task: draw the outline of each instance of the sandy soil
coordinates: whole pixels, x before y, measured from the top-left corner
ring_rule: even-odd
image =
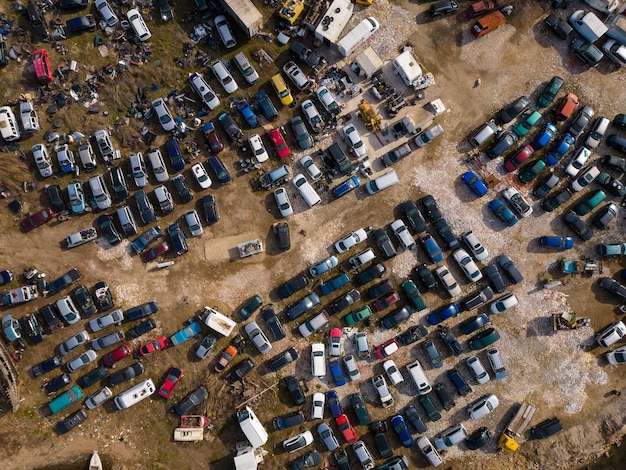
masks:
[[[249,296],[257,293],[280,310],[299,296],[281,302],[272,289],[333,252],[332,243],[348,232],[359,227],[384,226],[399,216],[398,203],[433,193],[456,234],[474,229],[493,257],[505,251],[513,257],[526,278],[521,285],[508,287],[520,298],[519,308],[492,319],[502,338],[499,343],[510,378],[479,386],[466,398],[455,397],[457,406],[436,423],[427,423],[429,439],[453,423],[463,422],[470,430],[487,425],[497,437],[507,423],[512,406],[528,399],[540,408],[534,422],[558,415],[566,430],[548,441],[525,441],[517,454],[502,454],[494,440],[475,453],[460,445],[446,453],[446,464],[458,469],[572,468],[601,453],[623,432],[624,398],[607,393],[624,387],[626,379],[617,366],[607,366],[600,349],[593,347],[593,334],[615,319],[616,299],[598,289],[596,276],[560,278],[554,263],[563,256],[538,247],[537,237],[548,234],[571,235],[558,216],[564,209],[548,214],[533,200],[534,215],[508,230],[487,210],[485,199],[476,200],[461,184],[458,176],[468,168],[476,170],[464,138],[505,104],[524,93],[535,100],[545,83],[556,73],[566,79],[565,89],[576,91],[583,104],[591,104],[599,115],[612,116],[626,109],[623,73],[603,63],[597,70],[585,70],[563,43],[543,28],[544,4],[516,2],[517,13],[500,29],[476,41],[467,31],[471,24],[464,14],[430,23],[423,15],[427,5],[414,3],[391,5],[383,0],[367,8],[356,6],[358,19],[371,14],[383,20],[383,27],[369,42],[384,59],[392,59],[407,36],[423,66],[434,73],[438,84],[428,90],[426,100],[441,96],[449,111],[439,118],[446,131],[439,140],[396,164],[402,183],[372,198],[359,191],[335,201],[329,192],[321,193],[323,203],[310,211],[289,185],[288,189],[296,214],[289,218],[293,247],[288,253],[277,252],[270,225],[280,219],[271,193],[250,191],[250,175],[238,173],[233,185],[209,189],[218,199],[222,220],[197,239],[188,239],[191,252],[165,271],[141,262],[126,242],[113,249],[103,240],[71,250],[61,250],[60,239],[93,223],[94,214],[51,223],[28,234],[18,233],[17,219],[4,208],[0,212],[3,241],[0,251],[1,265],[17,272],[34,263],[52,279],[74,266],[80,270],[88,287],[103,279],[111,285],[117,305],[124,309],[155,298],[159,302],[158,329],[129,344],[134,348],[156,336],[172,334],[207,304],[231,315]],[[216,356],[229,342],[221,338],[210,358],[201,363],[195,359],[195,341],[143,359],[147,375],[159,383],[169,366],[176,364],[185,369],[185,377],[171,400],[153,399],[125,412],[117,412],[111,402],[89,413],[90,419],[66,437],[52,432],[57,420],[41,418],[37,411],[48,400],[40,390],[41,380],[29,378],[28,367],[50,356],[55,346],[79,329],[69,326],[47,338],[42,345],[28,348],[19,367],[24,400],[18,413],[4,415],[0,439],[0,459],[13,469],[43,468],[48,465],[81,467],[96,447],[110,468],[228,468],[236,442],[244,438],[232,416],[236,408],[252,397],[251,405],[269,429],[272,417],[295,409],[283,387],[273,387],[283,376],[294,373],[308,385],[307,395],[333,387],[331,378],[310,379],[310,342],[323,340],[322,334],[303,340],[289,323],[290,335],[273,346],[271,356],[294,344],[302,354],[296,364],[275,374],[268,371],[265,359],[250,346],[247,351],[257,366],[241,386],[229,386],[212,372]],[[202,409],[216,424],[203,443],[191,445],[170,442],[177,421],[169,408],[203,382],[211,392]],[[25,213],[35,211],[45,200],[40,191],[19,192],[20,182],[33,180],[36,169],[7,152],[0,167],[0,179],[24,204]],[[363,392],[373,419],[389,418],[390,410],[382,410],[368,378],[383,371],[379,360],[358,361],[363,380],[337,389],[343,399],[356,390]],[[396,284],[411,275],[412,267],[427,260],[422,249],[402,253],[387,264],[388,276]],[[569,310],[592,319],[592,327],[553,334],[548,319],[551,313]],[[497,393],[502,405],[479,423],[470,423],[464,407],[486,393]],[[623,240],[624,222],[622,213],[615,224],[588,243],[578,243],[570,256],[593,256],[594,243]],[[280,442],[295,433],[294,429],[271,433],[265,467],[278,468],[294,458],[284,453]],[[529,188],[503,173],[500,160],[483,160],[478,170],[499,178],[498,191],[512,184],[528,195]],[[259,237],[266,242],[265,254],[243,260],[233,258],[232,250],[240,240]],[[376,322],[358,329],[368,332],[373,345],[378,345],[410,325],[424,322],[423,315],[414,315],[402,328],[391,332],[378,329]],[[399,145],[399,139],[387,142],[367,131],[358,118],[353,120],[376,156]],[[438,343],[446,361],[443,369],[426,368],[430,382],[448,382],[444,372],[470,354],[453,357]],[[159,80],[161,90],[182,85],[185,73],[166,64]],[[403,349],[392,358],[400,367],[415,359],[428,363],[418,344]],[[397,411],[415,399],[416,390],[406,383],[393,390]],[[116,81],[114,92],[127,98],[139,80],[146,85],[146,64],[140,73],[128,75],[128,91]],[[392,431],[389,436],[396,454],[407,453],[414,468],[426,467],[420,454],[404,450]],[[449,302],[449,297],[440,291],[424,294],[429,309]],[[81,119],[84,134],[106,124],[103,115]],[[158,221],[163,228],[194,206],[195,202],[177,206],[175,212]],[[454,261],[445,261],[467,294],[477,287],[467,283]],[[68,131],[83,110],[76,105],[61,113]],[[238,156],[231,146],[221,156],[234,174]],[[547,275],[564,281],[558,289],[544,290],[539,287]],[[606,261],[603,275],[613,276],[624,265],[623,261]],[[47,303],[41,298],[30,305],[10,310],[19,316]],[[356,429],[377,457],[374,440],[364,427]],[[14,86],[34,90],[34,84],[20,75]],[[83,52],[97,64],[90,46],[75,46],[77,55]],[[21,144],[24,150],[43,138],[40,132]],[[344,111],[353,113],[361,96],[346,102]],[[142,123],[131,118],[127,134],[134,135]],[[145,147],[132,139],[123,154]],[[301,171],[295,162],[304,153],[293,151],[293,173]],[[346,352],[351,351],[350,330],[344,330]],[[367,82],[361,82],[365,97],[372,101]],[[334,135],[317,145],[320,149],[339,137]],[[261,81],[266,81],[275,69],[265,68]],[[314,429],[318,423],[307,421],[301,430]],[[165,140],[163,132],[151,123],[161,142]],[[451,326],[477,312],[472,312],[450,322]],[[273,169],[279,163],[273,158],[264,168]],[[257,47],[277,48],[258,39]],[[286,121],[292,110],[281,110],[281,118]],[[348,270],[345,254],[340,269]],[[6,88],[5,100],[15,98]],[[301,409],[309,416],[309,402]],[[57,182],[67,186],[68,176]],[[321,299],[324,306],[335,297]],[[292,150],[297,145],[289,133]],[[463,375],[470,373],[459,363]]]

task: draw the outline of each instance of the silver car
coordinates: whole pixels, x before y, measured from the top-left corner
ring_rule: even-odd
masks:
[[[95,6],[98,11],[108,26],[114,26],[120,21],[116,15],[107,1],[108,0],[95,0]]]
[[[477,356],[471,356],[466,359],[466,364],[473,374],[478,384],[484,384],[490,380],[490,377],[480,360]]]
[[[107,348],[120,342],[124,339],[125,335],[121,330],[118,330],[113,332],[95,339],[91,342],[91,348],[97,351]]]
[[[92,332],[96,332],[115,324],[119,325],[124,319],[123,313],[120,309],[116,309],[116,310],[97,318],[90,321],[89,325]]]
[[[132,175],[134,179],[136,186],[140,188],[148,185],[148,180],[146,168],[145,163],[143,157],[141,153],[130,154],[130,163]]]
[[[100,405],[113,396],[112,391],[108,387],[104,387],[88,397],[85,401],[85,406],[89,409],[93,409]]]
[[[97,360],[97,354],[93,349],[89,349],[81,354],[81,355],[73,359],[67,363],[66,367],[69,372],[74,372],[87,365]]]
[[[324,444],[329,451],[333,451],[339,447],[339,443],[332,430],[326,423],[322,423],[317,427],[317,431],[322,440],[323,440]]]
[[[362,140],[354,124],[351,123],[343,128],[343,134],[346,142],[350,147],[358,159],[364,156],[368,153],[368,148]]]
[[[343,358],[344,364],[346,368],[348,375],[352,381],[356,381],[361,379],[361,375],[359,370],[355,359],[353,355],[348,355]]]
[[[187,223],[192,236],[199,236],[203,234],[203,228],[198,214],[196,210],[191,210],[193,211],[188,211],[185,215],[185,219]]]
[[[265,354],[269,352],[272,348],[271,344],[264,333],[259,327],[257,323],[253,321],[249,323],[245,326],[245,331],[248,336],[258,350],[261,354]]]
[[[288,217],[294,213],[290,200],[286,191],[284,188],[277,188],[274,192],[274,197],[276,201],[279,211],[282,217]]]
[[[59,347],[59,351],[62,356],[66,356],[73,350],[79,346],[89,341],[90,337],[87,331],[83,330],[68,339],[62,343]]]

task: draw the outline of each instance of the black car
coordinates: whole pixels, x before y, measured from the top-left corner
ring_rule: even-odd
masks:
[[[278,287],[277,292],[281,299],[285,299],[289,297],[295,293],[305,288],[309,284],[309,279],[304,275],[300,275],[296,277]]]
[[[587,223],[578,215],[573,211],[569,211],[564,217],[565,221],[570,227],[582,240],[586,241],[590,239],[593,235],[593,229],[587,225]]]
[[[79,409],[67,417],[57,425],[56,430],[58,434],[64,434],[68,432],[77,426],[88,418],[87,413],[83,409]]]
[[[380,228],[373,231],[372,235],[383,255],[387,259],[395,257],[397,253],[396,248],[385,230]]]
[[[604,56],[604,54],[594,45],[590,43],[585,39],[581,38],[575,38],[570,45],[570,48],[579,59],[586,64],[591,67],[596,67]]]
[[[545,18],[545,24],[561,39],[565,40],[574,29],[569,25],[567,21],[563,19],[552,13]]]
[[[109,376],[109,383],[112,387],[131,380],[140,375],[144,372],[144,366],[140,363],[134,363],[129,366],[119,371],[114,373]]]
[[[34,377],[38,377],[56,368],[61,366],[62,362],[61,356],[56,355],[32,367],[32,373]]]
[[[59,185],[50,185],[46,187],[46,193],[48,197],[50,202],[50,206],[54,212],[61,212],[66,210],[66,204],[63,195],[63,191]]]
[[[129,195],[128,187],[127,183],[125,179],[124,171],[118,166],[110,169],[111,186],[114,192],[114,198],[120,201],[123,201],[127,199]]]
[[[165,22],[172,20],[174,16],[174,10],[171,5],[170,5],[168,0],[159,0],[159,9],[161,17],[161,19]]]
[[[44,296],[50,296],[60,292],[81,278],[81,273],[77,269],[73,268],[58,278],[48,284],[47,288],[44,292]]]
[[[426,264],[421,264],[415,268],[416,273],[428,291],[433,291],[438,285],[435,277],[429,269]]]
[[[393,454],[393,450],[391,447],[385,434],[388,430],[388,427],[386,421],[375,421],[370,424],[369,428],[372,432],[374,434],[374,438],[380,454],[382,458],[390,458]]]
[[[438,334],[454,355],[456,356],[460,355],[463,351],[463,349],[456,337],[452,332],[451,329],[443,325],[439,325],[437,329]]]
[[[197,406],[208,397],[208,391],[204,386],[200,386],[188,395],[175,406],[174,411],[180,416],[188,414],[193,408]]]
[[[278,223],[273,225],[273,230],[277,237],[278,241],[278,247],[282,250],[289,250],[291,246],[290,241],[290,231],[288,223],[284,222],[285,223]]]
[[[386,269],[384,263],[378,263],[371,266],[360,273],[355,277],[356,283],[359,285],[363,285],[368,283],[374,279],[382,277]]]
[[[531,429],[531,434],[533,438],[538,439],[543,439],[553,435],[561,431],[563,427],[559,420],[556,418],[550,418],[540,423]]]
[[[316,451],[311,451],[304,455],[291,462],[290,466],[290,470],[302,470],[306,468],[310,468],[318,466],[321,462],[322,459],[320,454]]]
[[[538,186],[533,189],[533,194],[536,198],[541,199],[545,198],[552,189],[557,186],[561,179],[556,175],[552,173],[549,177],[542,181]]]
[[[361,293],[356,289],[352,289],[345,294],[341,297],[337,299],[329,305],[329,309],[333,315],[338,313],[348,308],[355,303],[361,299]]]
[[[341,470],[353,470],[349,462],[349,458],[347,454],[345,449],[340,448],[333,454],[337,463],[337,467]]]
[[[570,199],[573,195],[572,191],[567,187],[554,196],[544,200],[542,203],[542,208],[547,211],[550,212],[562,205],[565,202]]]
[[[85,8],[89,4],[89,0],[58,0],[57,4],[59,8],[64,9],[70,10],[71,9],[81,9]]]
[[[113,219],[110,215],[106,214],[102,214],[96,219],[99,225],[108,242],[113,246],[117,245],[122,242],[122,238],[114,224]]]
[[[229,382],[233,383],[240,380],[254,368],[254,362],[248,358],[238,363],[235,367],[234,366],[226,377]]]
[[[96,22],[94,16],[90,14],[87,15],[79,16],[66,21],[66,27],[68,31],[74,33],[86,31],[95,31],[96,27]]]
[[[513,283],[517,284],[523,280],[523,277],[515,265],[512,259],[508,255],[504,254],[497,257],[497,262],[500,267],[510,279]]]
[[[381,326],[386,329],[390,329],[395,327],[400,323],[410,318],[414,311],[408,306],[404,306],[395,310],[391,313],[385,316],[381,320]]]
[[[212,224],[217,222],[220,220],[219,211],[217,206],[216,199],[212,194],[207,194],[201,198],[201,202],[208,224]]]
[[[42,317],[46,324],[49,331],[51,332],[55,330],[60,327],[63,327],[58,310],[54,304],[49,304],[42,307],[39,311]]]
[[[500,112],[500,120],[505,124],[510,122],[514,119],[528,107],[530,103],[528,98],[526,96],[522,96],[516,100]]]
[[[465,443],[469,450],[474,450],[479,449],[485,445],[491,437],[491,433],[487,427],[481,427],[476,430],[466,438]]]
[[[82,311],[83,317],[88,318],[96,313],[97,309],[89,291],[85,285],[81,283],[73,292],[74,296],[78,304]]]
[[[131,338],[135,339],[148,332],[156,328],[156,323],[151,319],[142,322],[128,330],[128,334]]]
[[[167,227],[167,232],[169,236],[175,252],[177,256],[181,256],[188,252],[188,245],[186,241],[186,238],[179,224],[175,222]]]
[[[97,282],[94,287],[94,295],[95,299],[98,309],[102,312],[106,311],[110,309],[114,306],[114,303],[111,292],[107,283],[103,281]]]
[[[321,57],[319,56],[310,49],[305,46],[301,43],[296,41],[290,47],[290,52],[291,56],[305,63],[311,67],[316,67],[321,65],[326,61]]]
[[[23,332],[33,344],[38,344],[42,342],[45,336],[42,324],[36,312],[28,314],[21,318]]]
[[[66,385],[70,384],[72,380],[69,374],[65,373],[56,377],[47,382],[43,385],[43,389],[45,393],[49,396],[55,393],[66,386]]]
[[[446,387],[443,383],[437,383],[435,387],[435,391],[444,409],[448,411],[452,409],[456,403],[452,398]]]
[[[305,396],[299,381],[295,376],[291,375],[284,378],[283,381],[292,399],[296,405],[300,405],[304,404],[305,400]]]
[[[457,237],[453,233],[451,228],[447,222],[444,218],[440,218],[439,220],[435,221],[433,225],[437,232],[443,240],[449,249],[454,250],[460,247],[460,243]]]
[[[157,302],[153,301],[148,302],[127,310],[125,313],[125,317],[130,321],[135,320],[157,313],[159,309]]]
[[[455,387],[457,392],[460,396],[465,396],[473,391],[471,387],[459,372],[457,369],[453,368],[447,372],[448,377]]]
[[[435,18],[454,13],[459,9],[457,1],[453,0],[441,0],[441,1],[431,4],[429,8],[429,11],[432,17]]]
[[[424,337],[428,335],[428,330],[424,326],[420,325],[410,326],[404,333],[402,333],[395,338],[400,344],[405,346],[413,343]]]
[[[426,433],[427,427],[420,417],[418,412],[416,408],[412,405],[408,405],[405,409],[404,414],[407,420],[419,434]]]
[[[296,411],[274,418],[272,422],[275,430],[282,430],[287,429],[291,427],[300,425],[306,420],[302,411]]]
[[[269,307],[265,307],[261,313],[263,318],[275,341],[282,339],[286,336],[286,334],[281,322],[273,309]]]
[[[439,208],[435,199],[432,195],[428,195],[423,197],[420,201],[423,206],[428,217],[430,221],[435,221],[443,216]]]
[[[425,231],[427,227],[426,222],[422,214],[419,210],[416,204],[413,201],[409,200],[400,204],[400,208],[403,214],[407,220],[411,228],[417,233],[421,233]]]
[[[144,224],[147,224],[156,221],[156,214],[152,205],[145,190],[142,189],[134,193],[135,202],[141,219]]]
[[[103,366],[99,366],[82,376],[77,380],[78,385],[82,388],[87,388],[92,385],[104,378],[108,375],[109,371],[107,367]]]
[[[276,356],[269,361],[269,369],[275,372],[281,369],[291,363],[295,361],[299,356],[298,351],[293,347],[291,347]]]
[[[32,0],[31,0],[28,5],[26,12],[30,23],[32,27],[35,34],[40,37],[44,38],[48,36],[48,30],[45,18],[42,11],[36,3]]]
[[[186,180],[183,174],[178,174],[171,179],[173,185],[181,201],[184,203],[190,202],[193,198],[193,194],[187,185]]]
[[[373,286],[366,291],[366,295],[370,300],[374,300],[392,291],[393,289],[393,285],[391,281],[385,280]]]

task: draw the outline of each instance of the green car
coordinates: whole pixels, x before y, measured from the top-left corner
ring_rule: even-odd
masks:
[[[342,318],[346,326],[352,326],[370,317],[372,314],[371,308],[368,305],[359,309],[351,312]]]
[[[538,103],[538,107],[544,108],[550,105],[564,84],[564,80],[558,76],[554,76],[550,82],[539,98]]]
[[[244,304],[238,312],[239,316],[241,320],[245,320],[249,318],[263,303],[262,299],[259,295],[255,295],[247,301]]]
[[[543,170],[547,166],[543,160],[539,160],[530,167],[521,173],[519,177],[523,183],[527,184],[533,181]]]
[[[574,211],[577,215],[582,216],[586,215],[599,205],[606,197],[605,191],[598,190],[592,194],[592,195],[582,202],[578,204],[574,207]]]
[[[493,328],[489,328],[484,330],[472,337],[469,341],[469,345],[472,350],[481,350],[494,343],[500,339],[499,333]]]
[[[516,126],[513,130],[520,136],[524,136],[528,134],[532,129],[542,118],[542,114],[537,111],[535,111],[523,121]]]
[[[413,281],[409,280],[404,282],[401,286],[413,306],[419,311],[426,309],[426,305],[422,296],[417,287]]]

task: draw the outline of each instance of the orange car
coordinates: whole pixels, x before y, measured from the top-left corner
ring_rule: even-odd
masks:
[[[237,354],[239,350],[235,346],[229,345],[222,353],[218,361],[215,366],[215,372],[219,372],[223,371]]]

